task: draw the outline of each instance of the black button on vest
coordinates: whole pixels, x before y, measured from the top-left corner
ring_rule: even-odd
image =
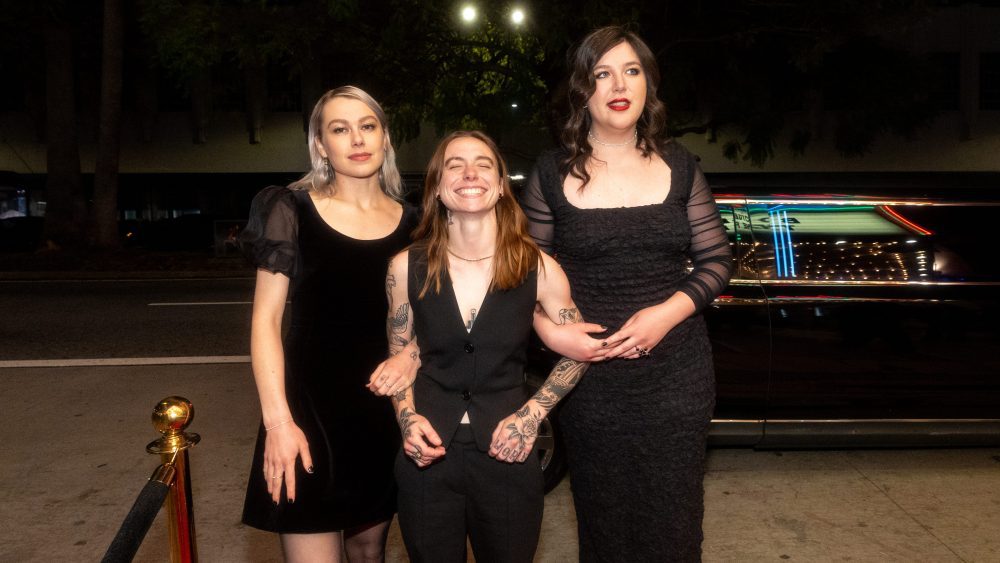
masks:
[[[473,353],[475,349],[473,345],[470,343],[466,343],[464,347],[465,352],[469,353]]]
[[[469,390],[465,390],[462,392],[462,396],[463,400],[468,401],[471,399],[471,394]]]

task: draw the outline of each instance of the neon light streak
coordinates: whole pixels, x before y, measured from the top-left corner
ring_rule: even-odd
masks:
[[[768,210],[774,246],[776,271],[778,278],[796,277],[795,260],[788,217],[786,209],[776,208]]]
[[[888,215],[893,219],[907,227],[911,230],[923,235],[932,235],[932,232],[919,226],[905,218],[888,206],[879,206],[879,209]]]
[[[790,230],[787,214],[787,210],[783,210],[782,213],[784,221],[783,222],[784,227],[783,231],[787,245],[786,248],[786,253],[788,261],[788,268],[785,273],[789,273],[790,277],[796,277],[795,260],[794,249],[791,238],[791,228]]]
[[[784,277],[783,273],[782,246],[779,242],[780,237],[778,230],[781,227],[775,223],[777,210],[773,210],[769,210],[769,220],[772,233],[773,242],[775,257],[775,261],[777,277],[780,278]]]

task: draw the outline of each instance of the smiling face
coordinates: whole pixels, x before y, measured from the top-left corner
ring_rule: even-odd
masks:
[[[647,91],[646,76],[637,54],[628,41],[623,41],[602,55],[592,70],[595,85],[595,89],[588,101],[588,110],[592,119],[594,134],[613,143],[623,133],[631,133],[642,113],[645,106]]]
[[[445,149],[441,174],[436,194],[448,209],[456,213],[479,213],[492,210],[502,193],[499,171],[498,158],[486,143],[472,137],[460,137],[451,141]]]
[[[321,156],[328,159],[336,175],[358,178],[368,178],[376,175],[384,161],[387,142],[385,132],[374,111],[361,101],[350,98],[337,96],[331,99],[326,103],[322,111],[322,127],[316,143]]]

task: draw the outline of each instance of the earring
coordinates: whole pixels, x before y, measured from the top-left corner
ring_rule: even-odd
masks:
[[[450,209],[447,209],[447,224],[449,225],[453,225],[453,221],[452,212]]]
[[[324,171],[326,175],[328,178],[332,178],[333,174],[332,168],[330,164],[330,162],[328,158],[324,158],[323,160],[324,166]]]

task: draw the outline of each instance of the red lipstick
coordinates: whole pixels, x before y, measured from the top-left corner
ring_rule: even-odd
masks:
[[[362,162],[367,161],[371,157],[371,153],[356,153],[349,155],[349,159],[353,161]]]
[[[616,111],[625,111],[629,109],[631,105],[629,100],[625,98],[618,98],[610,101],[607,105],[611,110]]]

